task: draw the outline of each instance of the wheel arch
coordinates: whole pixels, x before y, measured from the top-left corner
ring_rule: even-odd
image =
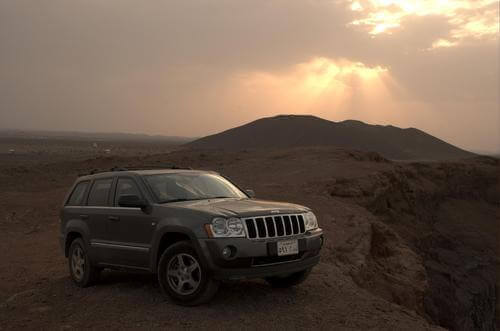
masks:
[[[153,245],[153,250],[151,255],[150,268],[156,274],[159,260],[164,251],[169,247],[174,244],[181,241],[189,241],[193,246],[197,253],[201,263],[205,264],[205,257],[198,242],[196,237],[193,232],[183,227],[174,226],[170,226],[164,228],[157,234],[156,239]]]
[[[64,249],[65,257],[68,257],[69,252],[69,248],[72,242],[77,238],[81,238],[83,241],[87,249],[89,249],[90,244],[88,240],[89,230],[87,224],[80,220],[72,220],[67,223],[64,239]]]
[[[64,253],[65,251],[65,257],[68,257],[69,255],[69,249],[73,241],[78,238],[83,238],[82,234],[80,232],[74,231],[70,231],[72,232],[67,233],[65,241],[65,248]]]

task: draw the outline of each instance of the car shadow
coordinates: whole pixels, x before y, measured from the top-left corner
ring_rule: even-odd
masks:
[[[209,305],[236,305],[248,303],[247,301],[253,302],[263,300],[268,297],[284,296],[280,299],[287,301],[287,298],[293,297],[297,292],[297,288],[279,289],[273,289],[266,281],[259,279],[254,279],[250,280],[224,281],[220,283],[219,291]],[[123,291],[141,288],[152,295],[162,297],[156,275],[144,272],[130,272],[111,270],[106,270],[102,272],[100,280],[93,286],[103,290],[108,287],[118,287]],[[168,298],[166,301],[171,302]]]
[[[147,284],[151,286],[157,286],[157,281],[156,276],[150,273],[137,271],[131,272],[126,271],[110,270],[105,270],[101,272],[99,280],[94,286],[106,286],[119,284],[132,286],[133,288],[136,283]]]

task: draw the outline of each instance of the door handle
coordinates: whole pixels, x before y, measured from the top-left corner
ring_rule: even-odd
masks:
[[[108,220],[113,221],[118,221],[121,219],[117,216],[108,216]]]
[[[81,214],[83,215],[79,215],[80,219],[84,220],[88,220],[89,219],[89,215]]]

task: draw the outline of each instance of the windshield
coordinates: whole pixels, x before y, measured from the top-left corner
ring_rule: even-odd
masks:
[[[144,177],[160,203],[180,201],[198,200],[218,198],[246,198],[247,196],[239,189],[223,177],[217,175],[206,173],[170,173],[168,174],[149,175]]]

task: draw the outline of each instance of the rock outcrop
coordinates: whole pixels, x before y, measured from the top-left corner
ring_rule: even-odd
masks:
[[[412,309],[442,326],[456,330],[495,330],[495,315],[498,286],[496,276],[499,261],[497,247],[498,232],[500,228],[499,210],[500,202],[499,161],[491,158],[477,158],[466,163],[416,163],[398,166],[392,171],[383,172],[360,178],[334,180],[327,184],[327,190],[332,197],[354,199],[374,215],[377,220],[372,222],[371,235],[365,239],[370,241],[370,249],[364,265],[353,272],[353,277],[359,285],[389,300]]]

